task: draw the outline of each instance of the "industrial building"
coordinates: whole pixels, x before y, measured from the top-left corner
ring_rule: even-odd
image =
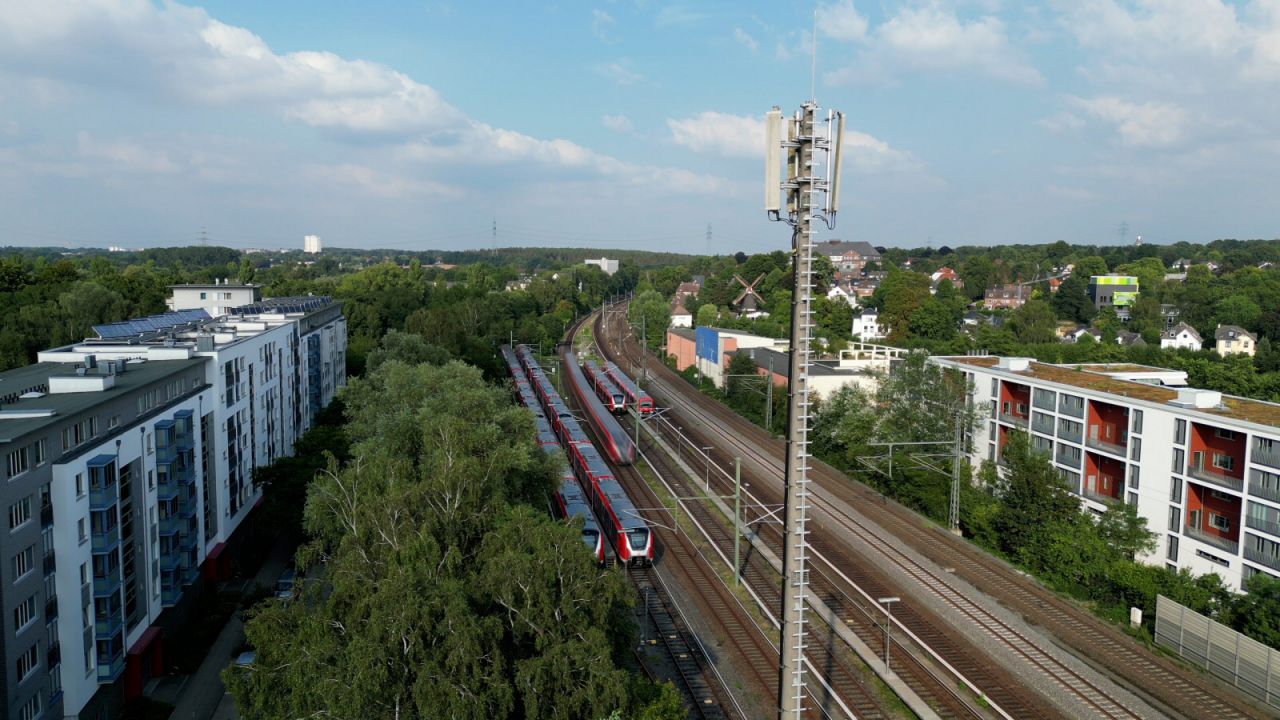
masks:
[[[201,587],[226,578],[230,571],[226,549],[263,495],[252,479],[253,470],[292,453],[293,445],[345,382],[346,331],[341,306],[325,297],[264,300],[214,316],[202,307],[95,327],[97,337],[40,353],[36,364],[0,373],[0,453],[6,458],[0,492],[10,532],[0,540],[4,583],[0,583],[0,603],[13,622],[3,643],[5,717],[103,717],[125,698],[138,695],[149,677],[163,672],[164,636],[179,626]],[[172,304],[188,304],[177,291]]]
[[[985,419],[973,438],[972,462],[998,462],[1011,431],[1028,432],[1032,446],[1046,454],[1070,489],[1088,509],[1100,514],[1121,503],[1132,504],[1160,539],[1154,552],[1137,559],[1199,574],[1217,573],[1236,591],[1256,572],[1280,576],[1280,405],[1182,386],[1186,374],[1138,366],[1058,366],[1017,357],[932,357],[936,364],[968,375],[972,400]]]

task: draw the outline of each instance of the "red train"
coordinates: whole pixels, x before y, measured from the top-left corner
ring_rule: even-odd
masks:
[[[651,396],[640,388],[638,384],[625,374],[613,362],[605,362],[605,373],[610,377],[625,396],[627,405],[634,408],[641,416],[653,414],[655,407],[654,402]]]
[[[585,376],[603,405],[612,413],[616,415],[625,414],[627,406],[626,397],[614,382],[600,367],[594,360],[587,359],[583,362],[582,366]]]

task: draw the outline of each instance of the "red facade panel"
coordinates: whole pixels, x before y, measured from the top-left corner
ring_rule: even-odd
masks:
[[[1199,423],[1192,423],[1191,442],[1191,467],[1207,473],[1222,475],[1239,480],[1244,479],[1245,449],[1245,433],[1231,431]]]
[[[1123,448],[1127,446],[1128,410],[1122,406],[1091,400],[1088,405],[1088,419],[1087,438]]]
[[[1024,419],[1028,419],[1031,400],[1031,392],[1029,386],[1006,381],[1002,381],[1000,385],[1000,413],[1004,415],[1010,415]]]
[[[1235,542],[1239,540],[1242,500],[1237,497],[1188,481],[1187,488],[1187,528],[1206,534]]]
[[[1124,463],[1120,461],[1092,452],[1085,452],[1085,468],[1084,489],[1086,494],[1107,497],[1114,499],[1120,499],[1124,486]]]

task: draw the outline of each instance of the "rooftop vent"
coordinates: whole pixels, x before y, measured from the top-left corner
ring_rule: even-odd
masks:
[[[1031,360],[1030,358],[1014,357],[999,357],[995,368],[1012,372],[1022,372],[1028,370]]]
[[[1200,409],[1209,409],[1219,407],[1222,402],[1222,392],[1190,388],[1179,388],[1176,399],[1170,401],[1170,404],[1183,408]]]

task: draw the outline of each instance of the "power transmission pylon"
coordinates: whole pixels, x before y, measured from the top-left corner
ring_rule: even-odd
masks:
[[[819,220],[830,226],[838,209],[838,196],[843,114],[828,112],[826,134],[820,132],[816,101],[810,100],[791,118],[784,122],[780,108],[776,107],[766,115],[766,211],[771,219],[784,221],[793,227],[794,294],[792,304],[791,351],[788,393],[788,434],[785,481],[782,621],[780,630],[779,719],[798,720],[805,714],[806,687],[804,661],[806,636],[805,617],[808,589],[808,474],[810,454],[807,433],[811,401],[808,372],[813,328],[812,296],[814,287],[812,220]],[[818,176],[818,155],[830,151],[832,156],[825,164],[826,177]],[[782,178],[780,163],[783,147],[787,156],[786,179]],[[786,216],[782,214],[782,190],[786,190]]]

